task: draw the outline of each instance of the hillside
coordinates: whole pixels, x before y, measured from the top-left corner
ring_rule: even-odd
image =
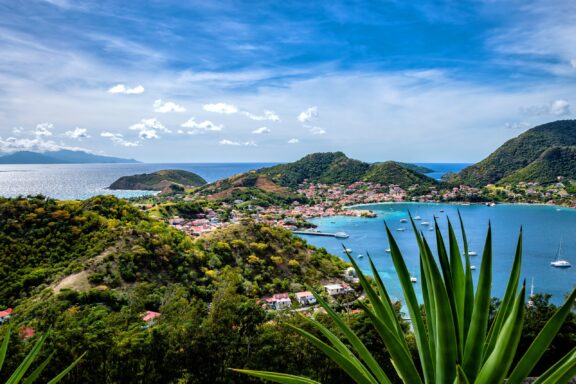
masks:
[[[478,163],[466,168],[449,181],[476,186],[483,186],[487,184],[494,183],[509,176],[536,161],[549,149],[559,146],[576,146],[576,120],[563,120],[537,126],[506,142],[488,157]],[[572,163],[561,168],[568,172],[565,176],[575,172],[576,164]],[[522,174],[527,176],[534,170]],[[562,173],[554,176],[564,176]],[[521,181],[516,176],[514,180]]]
[[[436,184],[436,181],[420,173],[427,168],[417,167],[418,171],[412,170],[413,165],[387,161],[389,162],[371,164],[348,158],[343,152],[334,152],[332,153],[316,153],[308,155],[297,161],[265,168],[234,176],[208,185],[201,190],[202,193],[210,195],[212,199],[228,199],[232,196],[242,199],[242,195],[255,194],[273,194],[288,200],[294,200],[298,198],[292,193],[299,185],[305,181],[329,184],[351,184],[358,181],[376,182],[383,184],[394,184],[407,188],[417,184],[421,186],[428,186]]]
[[[97,163],[139,163],[136,160],[90,154],[82,151],[60,150],[57,151],[42,153],[27,151],[22,151],[3,156],[0,157],[0,164],[74,164]]]
[[[192,172],[181,170],[160,170],[160,171],[129,176],[123,176],[111,184],[108,188],[115,190],[119,189],[124,190],[147,190],[160,191],[174,184],[183,187],[198,187],[206,184],[206,180]]]
[[[498,181],[498,184],[514,184],[523,181],[530,181],[537,182],[541,184],[548,184],[558,182],[557,176],[562,176],[569,179],[576,180],[576,146],[564,147],[557,146],[546,150],[539,158],[531,163],[527,166]]]

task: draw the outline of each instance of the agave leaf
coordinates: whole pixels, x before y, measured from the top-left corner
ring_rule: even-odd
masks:
[[[492,326],[488,334],[488,343],[485,352],[486,357],[493,349],[505,320],[512,310],[514,303],[514,299],[516,295],[520,276],[522,256],[522,229],[521,227],[517,245],[514,260],[504,297]]]
[[[364,305],[360,304],[364,310],[368,315],[377,331],[380,335],[387,348],[399,376],[406,383],[413,383],[415,384],[422,383],[420,376],[409,351],[405,349],[403,344],[397,340],[393,333],[380,318],[375,315],[371,310]]]
[[[464,332],[465,314],[465,304],[466,280],[463,266],[461,258],[461,252],[450,220],[448,218],[448,230],[452,279],[454,287],[454,310],[455,308],[458,327],[459,355],[459,361],[462,361],[462,355],[464,347],[464,342],[465,336]]]
[[[448,257],[443,237],[437,222],[435,218],[435,230],[437,245],[439,259],[447,295],[450,305],[451,312],[453,319],[453,324],[455,328],[455,336],[457,351],[457,361],[460,362],[462,353],[461,351],[460,334],[458,322],[458,315],[454,290],[454,285],[451,268]]]
[[[433,361],[426,331],[421,315],[420,308],[408,270],[404,262],[402,254],[388,226],[385,226],[391,251],[392,259],[401,284],[406,303],[412,322],[414,333],[419,354],[426,383],[430,383],[434,382],[434,370]],[[420,235],[416,234],[417,238],[420,242]],[[415,227],[415,225],[410,215],[413,227]]]
[[[482,367],[476,379],[475,384],[486,384],[499,383],[503,382],[512,364],[519,341],[521,336],[524,318],[525,298],[525,283],[517,297],[511,312],[506,319],[493,350]]]
[[[463,345],[466,346],[469,333],[469,329],[471,322],[474,305],[474,290],[469,252],[469,250],[467,238],[463,220],[460,212],[458,209],[458,214],[460,225],[464,250],[465,264],[465,299],[464,312],[463,333],[464,337],[463,341]]]
[[[435,316],[435,341],[436,345],[435,368],[435,376],[438,383],[452,383],[456,377],[457,344],[456,339],[456,330],[453,321],[451,306],[446,287],[443,281],[440,271],[434,259],[426,239],[422,239],[425,251],[422,258],[425,269],[428,269],[430,278],[429,285],[436,308],[435,312],[429,315]]]
[[[232,369],[232,371],[241,373],[255,377],[282,384],[320,384],[320,382],[310,379],[293,375],[271,372],[263,371],[259,371],[239,369]]]
[[[351,344],[353,348],[361,359],[365,362],[367,366],[381,383],[389,383],[390,381],[380,365],[372,355],[360,339],[349,327],[343,320],[320,295],[313,291],[312,292],[318,302],[326,311]]]
[[[10,326],[7,330],[5,335],[1,346],[0,347],[0,373],[4,362],[8,346],[11,334],[11,328]]]
[[[33,347],[25,358],[14,372],[7,381],[6,384],[16,384],[20,382],[20,381],[26,373],[30,366],[35,360],[38,356],[43,345],[48,335],[48,331],[39,339]]]
[[[369,254],[368,255],[368,259],[371,267],[372,273],[380,295],[380,299],[375,299],[376,303],[370,299],[371,304],[374,306],[381,319],[386,319],[385,324],[393,324],[399,339],[403,341],[406,349],[408,350],[408,347],[405,341],[405,336],[397,317],[392,302],[380,276]],[[381,307],[385,311],[381,312]]]
[[[469,380],[474,381],[483,361],[483,353],[489,314],[491,296],[492,268],[492,244],[491,227],[489,224],[483,255],[482,263],[477,288],[469,331],[466,342],[464,353],[463,368]]]
[[[23,384],[33,384],[38,378],[42,372],[49,363],[54,355],[53,351],[48,358],[44,360],[44,362],[35,369],[23,382]]]
[[[465,373],[460,365],[458,365],[457,368],[457,377],[455,383],[460,384],[470,384],[470,383]]]
[[[533,384],[559,384],[566,383],[572,378],[576,375],[576,346],[560,360],[539,377]]]
[[[380,384],[366,369],[359,368],[347,355],[343,355],[335,349],[308,332],[296,327],[291,327],[298,333],[313,344],[334,362],[340,366],[357,384]],[[389,379],[388,381],[384,381],[384,383],[390,383]]]
[[[559,308],[542,329],[518,363],[510,376],[508,380],[508,384],[520,383],[524,378],[528,376],[538,361],[545,352],[565,321],[566,317],[570,314],[572,305],[576,299],[576,289],[574,289],[563,305]]]

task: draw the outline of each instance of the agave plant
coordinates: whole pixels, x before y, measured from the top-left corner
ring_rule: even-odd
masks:
[[[348,253],[370,305],[360,303],[387,348],[396,373],[404,383],[415,384],[475,383],[480,384],[506,383],[519,384],[528,376],[559,330],[569,313],[576,297],[576,290],[572,291],[566,301],[553,315],[518,362],[513,366],[523,326],[525,303],[525,283],[519,286],[522,251],[522,228],[520,232],[513,264],[504,297],[494,319],[489,327],[492,275],[492,232],[489,224],[476,290],[474,290],[466,236],[462,220],[459,216],[464,252],[464,261],[452,224],[448,220],[448,239],[447,246],[436,221],[435,226],[437,253],[435,258],[427,240],[412,223],[420,253],[420,275],[425,316],[423,316],[409,273],[400,250],[390,230],[386,227],[393,262],[402,287],[406,307],[409,313],[419,356],[418,362],[413,359],[399,321],[395,314],[393,304],[371,258],[369,260],[374,279],[372,284],[362,272],[352,257]],[[316,298],[345,337],[348,345],[315,319],[306,320],[325,337],[325,341],[300,328],[292,327],[298,333],[308,340],[342,368],[358,384],[386,384],[392,382],[360,339],[322,297],[315,293]],[[576,347],[538,378],[534,384],[547,384],[567,382],[576,374]],[[236,371],[278,383],[303,384],[319,383],[308,378],[278,373],[237,369]]]
[[[5,384],[17,384],[21,382],[24,384],[31,384],[35,382],[52,359],[53,353],[46,359],[24,379],[24,377],[32,365],[39,355],[43,345],[48,337],[48,333],[46,333],[37,341],[28,354],[17,368],[7,380]],[[1,372],[7,351],[11,333],[11,329],[8,329],[0,347],[0,372]],[[60,382],[79,362],[85,354],[84,353],[69,366],[47,383],[50,384],[54,384]]]

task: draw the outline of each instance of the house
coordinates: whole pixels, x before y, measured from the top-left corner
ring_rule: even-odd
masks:
[[[13,311],[12,307],[7,309],[3,311],[0,311],[0,324],[4,324],[3,323],[8,321],[10,318]]]
[[[352,290],[348,285],[344,284],[327,284],[329,285],[324,285],[324,287],[327,293],[331,296],[333,296],[341,294],[352,291]]]
[[[155,319],[161,315],[159,312],[150,311],[146,311],[141,317],[142,320],[147,323],[147,324],[146,328],[151,326],[155,323]]]
[[[35,333],[34,329],[30,327],[25,327],[21,329],[20,329],[19,333],[21,337],[21,338],[26,339],[33,337]]]
[[[312,293],[308,291],[302,291],[304,292],[300,292],[296,293],[296,297],[298,301],[301,306],[305,306],[312,305],[316,304],[316,299]]]
[[[267,298],[265,299],[266,303],[271,307],[269,308],[276,310],[280,310],[287,309],[291,307],[292,303],[288,295],[288,293],[278,293],[271,296],[273,297]]]

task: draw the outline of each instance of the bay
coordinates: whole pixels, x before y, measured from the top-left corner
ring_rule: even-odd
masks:
[[[471,261],[477,268],[474,274],[474,280],[478,276],[487,229],[490,221],[493,232],[493,296],[501,297],[505,290],[513,259],[519,231],[522,225],[524,234],[523,259],[521,278],[526,280],[528,292],[533,278],[536,292],[552,294],[552,303],[560,304],[576,284],[576,210],[551,206],[533,205],[512,205],[504,204],[493,207],[482,205],[458,205],[423,203],[393,203],[362,206],[361,209],[372,209],[378,216],[373,219],[337,216],[312,219],[320,231],[331,232],[345,231],[351,236],[343,241],[335,238],[315,236],[302,236],[309,242],[345,259],[343,245],[352,249],[352,254],[365,272],[369,273],[368,257],[358,258],[359,253],[365,256],[368,252],[374,260],[379,273],[389,289],[391,296],[402,298],[402,292],[390,255],[386,250],[389,246],[384,229],[384,222],[388,223],[403,254],[408,268],[419,281],[415,286],[417,294],[421,295],[419,270],[418,249],[411,225],[399,223],[401,218],[408,218],[408,211],[423,218],[417,225],[429,242],[434,251],[436,247],[435,233],[428,230],[428,226],[422,225],[422,221],[433,223],[436,215],[442,232],[447,238],[447,222],[448,218],[455,224],[457,235],[460,236],[457,212],[458,208],[463,216],[471,251],[477,252],[477,256],[471,256]],[[563,269],[551,267],[550,262],[555,259],[561,239],[564,258],[572,263],[574,267]],[[400,227],[407,228],[403,233],[396,230]]]

